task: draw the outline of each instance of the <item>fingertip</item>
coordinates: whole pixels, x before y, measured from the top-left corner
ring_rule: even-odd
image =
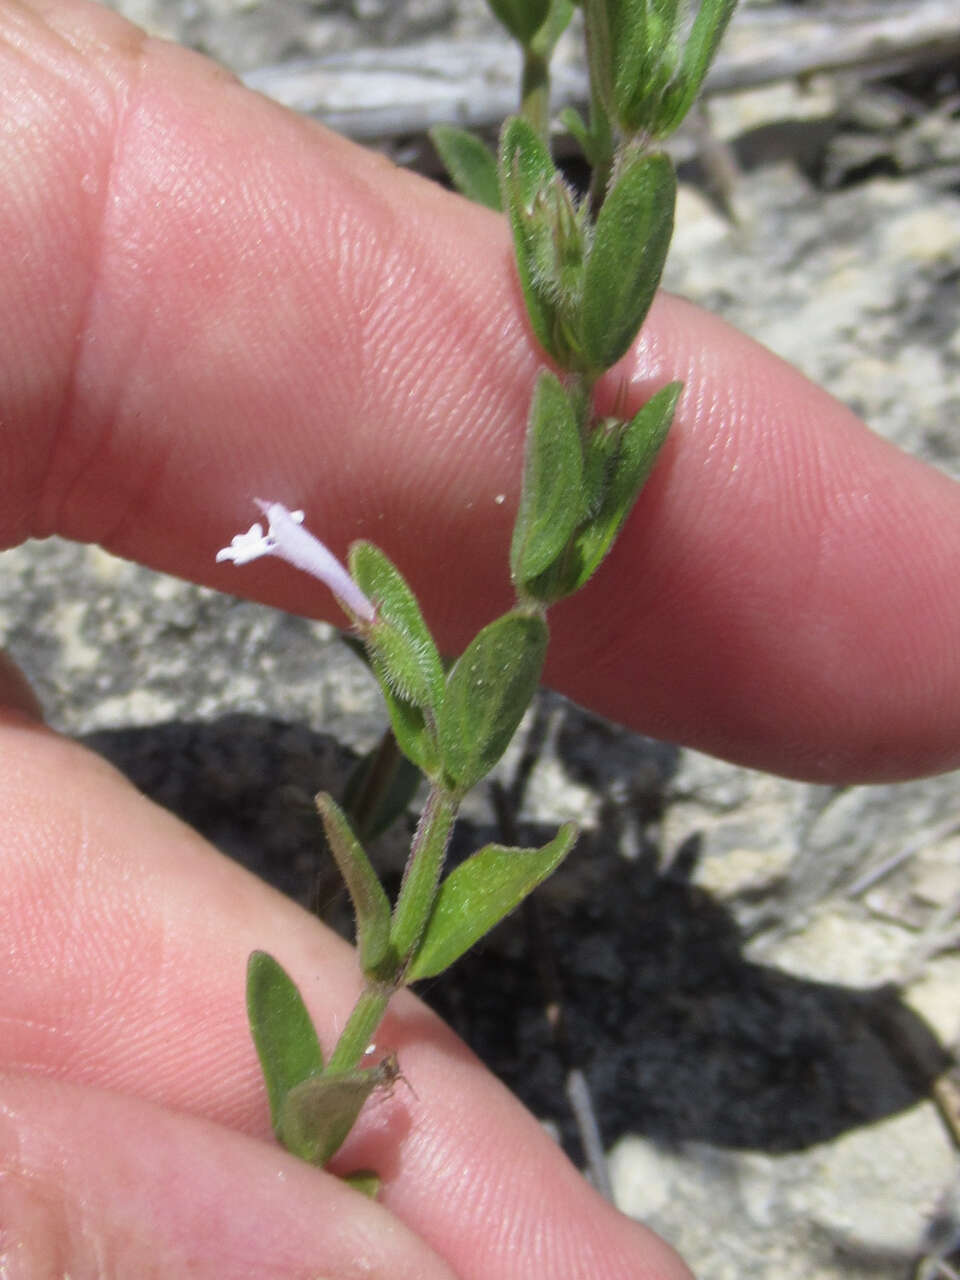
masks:
[[[0,1075],[0,1224],[0,1263],[18,1258],[17,1275],[189,1275],[197,1280],[259,1280],[304,1275],[353,1280],[388,1275],[399,1280],[454,1280],[451,1270],[430,1248],[376,1203],[356,1193],[336,1178],[295,1160],[279,1148],[192,1116],[165,1110],[140,1099],[28,1075]]]

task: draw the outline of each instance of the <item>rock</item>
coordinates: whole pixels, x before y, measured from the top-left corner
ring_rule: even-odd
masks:
[[[791,1198],[795,1211],[823,1229],[843,1252],[868,1263],[908,1262],[924,1252],[933,1219],[960,1172],[956,1155],[932,1104],[923,1104],[902,1115],[843,1136],[814,1157],[811,1178],[796,1188]]]

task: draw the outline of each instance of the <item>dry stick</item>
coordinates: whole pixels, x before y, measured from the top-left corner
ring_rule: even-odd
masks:
[[[935,1080],[932,1089],[932,1095],[942,1120],[956,1147],[960,1148],[960,1067],[954,1066],[943,1073]],[[960,1249],[960,1228],[958,1228],[957,1239],[955,1247]]]
[[[566,1080],[566,1095],[577,1125],[585,1160],[593,1187],[610,1203],[614,1204],[614,1194],[604,1147],[588,1082],[583,1072],[576,1066],[569,1070]]]
[[[960,829],[960,819],[954,816],[935,826],[920,832],[893,854],[889,856],[873,867],[869,868],[846,889],[847,898],[857,898],[895,870],[919,851],[948,837]]]
[[[955,921],[960,911],[960,892],[955,892],[948,901],[937,908],[923,927],[912,955],[904,966],[899,979],[899,985],[908,986],[919,977],[925,965],[932,959],[943,952],[956,949],[960,943],[956,931],[950,932],[947,927]]]
[[[292,61],[250,71],[243,77],[247,85],[299,111],[312,115],[337,131],[359,140],[420,138],[436,123],[456,123],[467,128],[494,129],[516,109],[516,86],[520,72],[520,55],[514,43],[505,38],[466,43],[439,39],[393,48],[364,49],[324,58]],[[754,13],[746,9],[737,14],[707,79],[704,94],[724,94],[823,72],[857,71],[869,75],[899,71],[960,55],[960,27],[956,0],[914,0],[900,5],[840,5],[831,13],[797,17],[795,10]],[[587,103],[588,83],[585,66],[556,57],[551,68],[553,107]]]

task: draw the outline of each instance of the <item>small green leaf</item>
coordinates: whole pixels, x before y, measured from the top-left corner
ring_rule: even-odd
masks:
[[[537,194],[554,179],[557,172],[548,148],[531,124],[524,117],[514,116],[506,120],[501,135],[499,157],[501,181],[506,189],[504,193],[504,208],[513,216],[515,210],[528,211],[532,208]]]
[[[246,999],[249,1024],[266,1085],[272,1125],[278,1134],[283,1100],[290,1090],[323,1069],[323,1057],[314,1026],[297,987],[277,961],[265,952],[255,951],[248,957]]]
[[[597,458],[605,474],[598,510],[576,535],[574,541],[577,571],[564,594],[570,594],[588,581],[615,541],[652,469],[659,451],[668,433],[683,383],[672,382],[657,392],[622,430],[614,433],[601,447],[607,456]]]
[[[316,803],[332,853],[348,889],[355,912],[358,951],[362,970],[368,975],[382,965],[390,949],[391,906],[364,849],[356,838],[345,815],[329,794],[322,792],[316,796]]]
[[[349,1134],[364,1104],[377,1086],[377,1082],[366,1073],[351,1072],[340,1075],[319,1076],[304,1081],[287,1094],[283,1104],[278,1136],[286,1149],[311,1164],[322,1166],[334,1155]]]
[[[451,872],[440,888],[436,903],[421,944],[406,976],[407,983],[433,977],[446,969],[505,917],[539,884],[553,872],[574,845],[578,832],[574,823],[563,825],[552,841],[540,849],[522,849],[493,844],[484,847]]]
[[[701,0],[700,4],[684,49],[676,77],[666,90],[656,113],[653,131],[655,137],[664,137],[676,129],[695,101],[737,4],[737,0]]]
[[[443,668],[436,646],[423,618],[415,597],[399,572],[380,549],[365,540],[352,543],[349,555],[351,574],[361,589],[375,603],[377,614],[365,637],[374,671],[380,681],[400,698],[419,707],[436,708],[443,695]]]
[[[523,45],[528,45],[546,18],[550,7],[550,0],[488,0],[490,9],[512,36]]]
[[[541,616],[515,611],[501,616],[478,633],[450,671],[437,727],[442,764],[458,789],[466,791],[489,772],[505,750],[539,684],[548,638],[547,624]]]
[[[422,710],[410,702],[395,695],[387,685],[381,683],[381,689],[391,722],[391,726],[399,748],[410,761],[430,779],[435,779],[439,770],[439,753],[436,741],[436,734],[432,722],[427,720]]]
[[[429,130],[429,136],[456,189],[468,198],[497,212],[502,209],[496,157],[480,138],[466,130],[446,125],[436,125]]]
[[[343,807],[360,841],[371,841],[389,829],[407,810],[421,782],[421,772],[400,750],[392,729],[387,729],[376,746],[359,760],[344,788]]]
[[[581,513],[582,451],[574,409],[560,381],[551,372],[545,371],[539,375],[531,407],[526,439],[526,451],[522,494],[513,533],[510,561],[513,582],[519,589],[526,580],[542,572],[562,551],[579,520]]]
[[[314,1165],[322,1166],[334,1155],[349,1134],[364,1104],[376,1089],[391,1090],[400,1073],[395,1054],[391,1054],[371,1068],[359,1068],[309,1078],[290,1090],[283,1101],[278,1136],[287,1150]]]
[[[596,371],[608,369],[626,353],[641,327],[657,290],[673,230],[676,179],[671,161],[663,153],[634,156],[624,167],[598,216],[593,247],[587,262],[583,296],[581,336],[584,352]]]
[[[564,368],[577,368],[581,362],[576,327],[586,247],[586,232],[572,196],[554,166],[549,150],[531,124],[522,117],[512,117],[504,126],[500,142],[499,171],[503,204],[512,229],[517,270],[531,326],[542,347]]]

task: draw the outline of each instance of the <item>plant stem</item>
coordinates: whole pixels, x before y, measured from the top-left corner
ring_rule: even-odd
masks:
[[[403,965],[413,955],[430,918],[454,821],[459,807],[460,797],[439,785],[434,785],[430,792],[413,841],[393,914],[391,941],[396,955]]]
[[[370,1043],[379,1024],[382,1019],[394,990],[394,985],[369,985],[359,998],[351,1013],[323,1074],[349,1071],[357,1066]]]
[[[589,126],[593,149],[591,178],[588,199],[592,216],[595,221],[607,195],[613,171],[615,146],[610,121],[600,97],[591,82],[590,115],[590,122]]]
[[[565,387],[573,407],[581,440],[585,444],[594,424],[593,390],[596,378],[585,373],[573,372],[566,376]]]
[[[390,999],[402,980],[402,968],[413,953],[424,932],[433,908],[445,856],[459,804],[459,796],[436,784],[430,792],[414,837],[393,915],[391,938],[394,954],[399,958],[400,966],[392,981],[369,984],[360,996],[331,1055],[324,1074],[350,1071],[358,1065],[386,1011]]]
[[[549,101],[550,91],[549,60],[528,46],[524,48],[524,55],[521,94],[521,113],[538,133],[545,143],[549,144]]]
[[[608,108],[611,91],[609,80],[611,59],[610,36],[605,8],[602,0],[582,0],[587,59],[589,71],[590,105],[588,129],[591,141],[591,152],[589,159],[592,169],[589,198],[592,215],[596,218],[605,198],[612,167],[614,145],[613,134]]]

